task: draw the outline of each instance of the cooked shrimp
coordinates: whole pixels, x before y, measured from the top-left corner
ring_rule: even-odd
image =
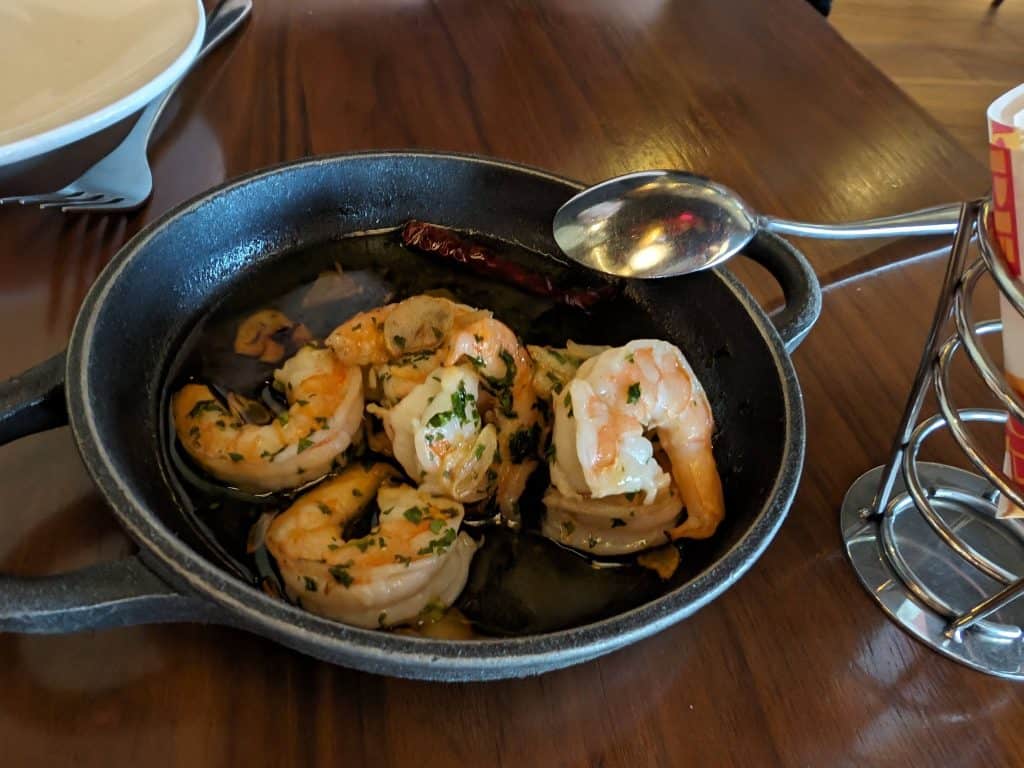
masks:
[[[418,482],[421,489],[464,502],[478,501],[489,496],[493,490],[492,478],[497,476],[490,468],[497,454],[497,434],[494,425],[483,425],[478,405],[479,377],[470,370],[458,367],[440,367],[389,411],[371,404],[367,410],[381,417],[385,431],[391,441],[393,453],[409,476]]]
[[[539,400],[532,386],[533,363],[527,351],[508,327],[492,317],[485,317],[457,329],[449,342],[446,366],[469,361],[481,376],[485,388],[496,399],[493,414],[498,433],[500,460],[498,471],[497,498],[499,508],[508,519],[517,519],[517,503],[524,490],[527,481],[537,464],[538,450],[547,427],[544,417],[547,404]]]
[[[447,355],[447,343],[454,328],[490,315],[488,311],[479,310],[438,297],[420,295],[355,315],[332,332],[326,341],[343,363],[365,367],[367,371],[367,395],[371,399],[390,407],[406,396],[444,362]]]
[[[297,499],[294,504],[271,523],[265,538],[267,549],[278,563],[288,595],[313,613],[361,627],[382,628],[410,622],[426,610],[447,609],[465,587],[471,560],[477,545],[466,533],[457,533],[463,517],[462,505],[406,486],[384,485],[395,473],[388,465],[380,463],[367,467],[355,464]],[[342,531],[365,512],[375,495],[381,511],[378,523],[360,538],[346,539]]]
[[[640,340],[606,351],[584,363],[561,397],[555,399],[554,458],[551,470],[552,482],[564,496],[599,498],[629,493],[642,493],[646,504],[653,504],[664,485],[664,473],[654,456],[654,448],[644,430],[655,430],[671,465],[672,477],[686,506],[687,520],[668,531],[669,538],[705,538],[712,535],[724,515],[722,487],[712,451],[713,416],[703,388],[678,348],[661,340]]]
[[[390,407],[407,397],[439,367],[471,366],[480,377],[487,399],[481,394],[479,406],[485,422],[494,421],[498,438],[497,498],[499,507],[508,517],[515,517],[516,504],[537,461],[537,449],[544,437],[547,403],[539,400],[532,387],[533,364],[527,351],[508,327],[493,318],[492,313],[433,296],[418,296],[357,315],[333,331],[326,341],[344,363],[369,367],[369,396]]]
[[[664,479],[655,500],[648,505],[641,495],[632,493],[601,498],[587,498],[563,495],[556,487],[549,488],[543,499],[546,509],[541,531],[544,535],[567,546],[597,555],[618,555],[636,552],[666,544],[683,508],[683,502],[667,475],[661,475]]]
[[[189,383],[172,397],[172,415],[179,440],[191,457],[214,477],[249,492],[274,491],[293,488],[326,474],[352,443],[360,427],[363,410],[362,382],[359,369],[342,364],[331,351],[307,346],[301,349],[274,373],[275,386],[284,392],[290,407],[266,425],[245,424],[220,403],[206,385]]]

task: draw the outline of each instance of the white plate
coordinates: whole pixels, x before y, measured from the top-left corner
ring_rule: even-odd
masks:
[[[0,166],[16,163],[66,145],[90,135],[140,110],[182,75],[196,57],[205,31],[205,17],[201,0],[0,0]]]

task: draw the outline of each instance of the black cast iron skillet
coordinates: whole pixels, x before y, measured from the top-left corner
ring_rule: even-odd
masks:
[[[629,284],[623,299],[663,337],[681,345],[710,395],[719,431],[714,449],[724,477],[728,519],[704,548],[707,567],[676,589],[633,610],[573,629],[524,637],[462,642],[445,642],[358,629],[325,620],[268,596],[227,572],[203,546],[190,538],[160,451],[168,381],[176,351],[191,329],[241,281],[314,243],[420,219],[496,237],[544,254],[557,254],[550,231],[553,213],[581,185],[532,169],[468,156],[390,153],[317,158],[260,172],[226,184],[163,216],[125,245],[93,285],[77,319],[67,352],[0,386],[0,443],[69,422],[83,460],[125,530],[140,545],[137,556],[49,578],[0,577],[0,630],[24,632],[70,632],[94,628],[169,621],[215,622],[241,627],[317,657],[362,670],[416,678],[452,680],[493,679],[534,674],[591,659],[652,634],[684,618],[722,593],[752,565],[777,532],[794,495],[802,466],[805,436],[801,394],[788,354],[807,333],[820,311],[820,293],[814,274],[799,252],[774,236],[760,234],[745,254],[765,266],[782,285],[787,305],[770,319],[729,272],[722,270],[680,278]],[[595,322],[615,323],[595,312]]]

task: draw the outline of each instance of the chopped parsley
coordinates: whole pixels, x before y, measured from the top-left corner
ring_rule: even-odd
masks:
[[[297,446],[297,453],[301,453],[306,450],[313,446],[313,441],[305,437],[299,439]]]
[[[297,399],[296,403],[301,406],[307,406],[309,403],[309,401],[304,399]]]
[[[373,546],[376,542],[375,538],[372,534],[366,537],[350,542],[350,543],[355,545],[359,550],[361,552],[366,552],[369,547]]]
[[[625,498],[626,498],[627,502],[632,502],[637,495],[637,491],[632,491],[624,494]]]
[[[363,495],[362,491],[357,488],[353,488],[352,491],[352,495],[355,497],[362,497]]]
[[[629,353],[625,356],[625,360],[632,365],[635,361],[633,353]]]
[[[354,580],[354,579],[349,573],[347,569],[352,563],[352,561],[345,564],[332,566],[328,570],[330,574],[336,582],[341,584],[346,588],[350,587]]]
[[[641,393],[640,383],[635,382],[629,386],[627,393],[627,404],[633,404],[639,401]]]
[[[430,520],[429,528],[431,532],[436,534],[440,532],[445,526],[444,520],[437,518]]]
[[[561,523],[561,529],[564,536],[568,537],[573,533],[575,529],[575,525],[570,521],[565,521]]]
[[[232,462],[238,462],[242,461],[244,457],[242,454],[234,452],[229,452],[228,455]]]
[[[442,411],[434,414],[427,422],[428,427],[438,428],[441,427],[451,419],[453,415],[452,411]]]
[[[283,411],[276,416],[281,425],[287,425],[289,421],[289,415],[288,411]]]
[[[624,527],[626,525],[625,521],[620,518],[612,518],[611,524],[611,528]]]
[[[512,398],[511,389],[498,390],[497,397],[498,405],[501,412],[506,418],[516,418],[517,414],[512,405]]]
[[[598,544],[598,539],[593,536],[589,536],[586,542],[588,547],[592,549]]]
[[[407,520],[414,524],[419,524],[423,517],[423,511],[418,507],[412,507],[404,511],[403,515]]]
[[[513,433],[508,444],[510,458],[513,463],[520,464],[530,456],[537,452],[541,432],[539,424],[534,424],[528,429],[520,429]]]
[[[427,427],[440,428],[454,418],[458,419],[460,423],[464,424],[470,421],[479,424],[480,418],[475,406],[476,398],[466,390],[464,381],[460,381],[457,390],[451,394],[451,409],[446,411],[440,411],[434,414],[427,422]]]
[[[497,397],[499,406],[503,414],[509,418],[515,418],[515,413],[512,408],[511,389],[517,371],[517,367],[513,356],[508,350],[502,349],[499,353],[499,357],[505,364],[505,373],[502,378],[483,376],[484,380],[490,389]],[[470,358],[474,365],[480,368],[484,366],[484,360]]]
[[[406,344],[405,338],[399,335],[395,335],[392,337],[396,347],[400,349],[404,349]]]
[[[465,386],[465,382],[460,380],[457,390],[451,396],[452,413],[463,423],[467,422],[466,408],[468,402],[471,406],[475,399],[472,395],[466,392]]]
[[[539,398],[533,403],[532,408],[538,411],[546,421],[550,416],[551,407],[548,401]]]
[[[424,623],[435,623],[443,618],[448,608],[438,599],[429,602],[421,611],[418,618]]]
[[[476,459],[481,459],[486,447],[482,444],[478,444],[474,451],[474,455]]]
[[[333,513],[330,507],[322,502],[316,502],[316,504],[321,513],[325,515],[329,515]]]
[[[432,331],[434,335],[436,340],[439,341],[443,338],[444,335],[442,330],[436,326],[432,326]]]
[[[433,553],[439,555],[443,554],[454,541],[457,535],[454,528],[448,528],[443,535],[429,542],[428,546],[420,549],[416,554],[425,555]]]
[[[398,563],[403,564],[407,567],[411,564],[411,557],[396,554],[394,557],[395,562]]]
[[[308,577],[304,577],[305,589],[311,592],[316,592],[318,588],[317,582],[312,578]]]
[[[214,400],[210,399],[197,402],[189,412],[187,417],[194,418],[204,412],[212,412],[222,414],[226,413],[224,408]]]
[[[436,352],[432,350],[421,350],[423,351],[409,353],[402,356],[395,361],[397,365],[409,365],[429,359],[433,357]]]

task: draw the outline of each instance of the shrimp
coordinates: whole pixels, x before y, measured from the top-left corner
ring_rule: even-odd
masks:
[[[464,324],[482,316],[490,316],[489,312],[478,310],[438,297],[421,295],[357,314],[338,327],[328,337],[326,342],[344,364],[366,367],[368,395],[388,406],[393,405],[406,396],[442,364],[446,354],[446,341],[458,323]]]
[[[306,609],[325,617],[366,628],[385,628],[409,622],[424,613],[447,609],[463,590],[477,545],[467,534],[458,532],[464,513],[461,504],[403,485],[388,485],[396,471],[384,463],[369,466],[353,465],[299,498],[269,525],[265,538],[266,547],[279,566],[287,594]],[[381,512],[378,523],[360,538],[345,538],[344,529],[365,514],[375,496]]]
[[[330,350],[307,346],[301,349],[274,373],[275,386],[285,393],[290,408],[265,425],[245,424],[218,401],[207,385],[188,383],[172,397],[172,416],[179,441],[191,457],[205,470],[218,479],[246,491],[257,492],[275,491],[293,488],[326,474],[353,442],[361,426],[364,405],[360,369],[342,364]]]
[[[440,367],[389,411],[372,404],[367,410],[381,417],[386,434],[390,438],[393,453],[408,475],[418,481],[421,489],[443,495],[461,502],[479,501],[491,495],[493,482],[498,477],[490,468],[497,453],[497,433],[493,424],[484,425],[478,408],[479,378],[473,371],[458,367]]]
[[[653,504],[666,486],[664,474],[645,431],[654,429],[671,465],[672,478],[687,509],[686,521],[665,531],[670,539],[711,537],[724,515],[723,491],[712,451],[713,416],[703,388],[679,349],[663,340],[639,340],[604,352],[584,362],[562,397],[555,398],[554,455],[551,470],[552,483],[564,497],[600,499],[621,494],[643,494],[645,504]]]
[[[537,465],[538,449],[544,439],[548,426],[546,422],[547,403],[539,399],[533,387],[533,360],[509,327],[491,317],[484,317],[462,327],[454,332],[448,345],[446,365],[454,365],[466,361],[472,364],[481,377],[484,386],[495,400],[493,416],[498,432],[500,461],[498,470],[497,498],[499,508],[506,519],[517,520],[517,504],[529,477]]]
[[[515,518],[517,502],[536,463],[538,449],[548,428],[545,417],[549,404],[538,398],[532,387],[533,361],[510,328],[492,317],[491,313],[437,297],[423,295],[357,315],[331,333],[326,342],[346,364],[368,366],[368,395],[388,408],[403,402],[439,368],[471,367],[481,382],[479,409],[485,422],[493,422],[498,437],[496,496],[500,510],[509,518]],[[409,407],[410,411],[422,410],[424,398],[418,396]],[[410,469],[413,463],[400,460],[416,480],[419,476]],[[479,460],[475,453],[481,443],[473,443],[472,457]]]
[[[672,530],[683,508],[682,499],[667,475],[662,475],[657,497],[649,504],[638,494],[631,493],[600,498],[584,498],[564,495],[555,487],[548,488],[543,500],[547,511],[542,522],[541,532],[549,538],[570,547],[597,555],[621,555],[640,551],[668,543],[667,532]]]

